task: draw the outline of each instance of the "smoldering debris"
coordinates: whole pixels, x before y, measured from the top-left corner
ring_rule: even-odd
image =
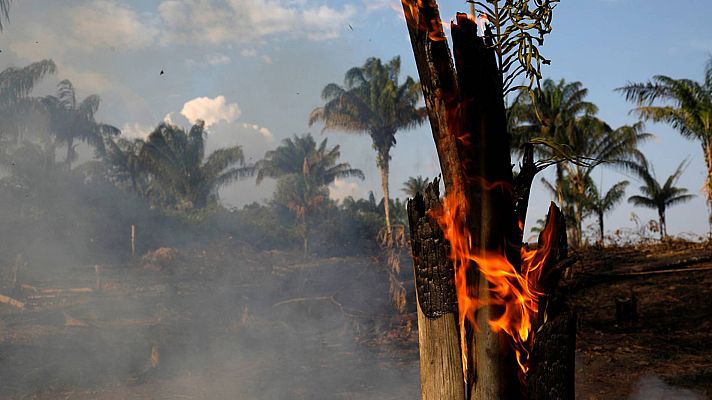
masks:
[[[95,266],[73,268],[58,279],[31,282],[39,291],[51,289],[54,297],[35,297],[25,312],[0,309],[5,326],[0,349],[1,398],[57,399],[72,394],[72,399],[153,398],[251,399],[385,399],[417,397],[417,347],[413,330],[408,338],[389,333],[402,331],[408,317],[393,314],[383,268],[368,259],[357,257],[304,260],[288,252],[258,252],[246,249],[237,250],[224,245],[184,251],[165,269],[144,268],[140,257],[134,265],[102,265],[103,291],[81,292],[68,290],[95,282]]]

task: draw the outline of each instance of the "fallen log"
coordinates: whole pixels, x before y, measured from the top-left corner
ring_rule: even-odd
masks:
[[[25,303],[4,295],[0,295],[0,303],[9,305],[19,309],[24,309],[25,305]]]
[[[583,274],[576,284],[572,285],[570,289],[571,292],[578,291],[602,284],[611,283],[634,279],[649,276],[675,274],[710,271],[712,270],[712,266],[685,268],[690,264],[686,264],[678,268],[635,272],[629,272],[610,274]]]

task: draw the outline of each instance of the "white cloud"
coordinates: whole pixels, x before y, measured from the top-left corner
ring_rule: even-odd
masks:
[[[348,4],[339,9],[324,5],[317,6],[311,5],[305,0],[288,1],[262,0],[163,0],[158,8],[160,17],[165,29],[162,39],[162,43],[201,44],[213,44],[211,45],[258,43],[277,36],[286,37],[305,37],[310,40],[324,40],[338,37],[341,31],[348,26],[348,22],[355,14],[355,8]]]
[[[151,132],[154,129],[150,126],[143,125],[139,123],[135,123],[131,124],[127,123],[121,127],[121,135],[128,139],[146,139]]]
[[[231,58],[228,56],[220,53],[216,53],[214,54],[208,55],[206,59],[207,63],[211,65],[221,65],[228,64],[231,62]]]
[[[231,123],[237,119],[242,112],[236,103],[228,103],[225,97],[221,95],[212,99],[207,97],[199,97],[186,102],[180,112],[192,125],[198,120],[203,120],[208,127],[222,121],[222,122]]]
[[[138,50],[143,49],[155,43],[159,30],[150,23],[148,19],[141,16],[131,8],[114,0],[95,0],[73,7],[62,6],[55,8],[46,6],[46,12],[41,18],[33,18],[16,31],[21,36],[9,41],[10,47],[18,56],[34,60],[47,57],[60,58],[70,51],[90,53],[103,49],[117,51]]]
[[[399,0],[362,0],[367,11],[378,11],[384,9],[389,9],[396,13],[399,18],[404,19],[403,13],[402,2]]]
[[[340,201],[349,196],[358,197],[359,192],[360,188],[359,184],[355,182],[349,182],[345,180],[340,179],[336,179],[330,186],[330,192],[329,197],[335,200]]]
[[[255,131],[260,134],[263,138],[269,142],[273,142],[274,141],[274,137],[270,130],[268,128],[259,126],[260,125],[252,124],[245,123],[241,125],[245,128],[250,129],[251,129]]]
[[[244,57],[251,58],[256,57],[257,53],[257,51],[253,48],[248,48],[240,51],[240,54]]]
[[[157,34],[158,30],[140,17],[135,11],[113,0],[95,0],[89,3],[74,9],[71,13],[70,23],[64,22],[67,26],[71,27],[71,33],[75,46],[91,52],[98,48],[142,49],[152,44]]]

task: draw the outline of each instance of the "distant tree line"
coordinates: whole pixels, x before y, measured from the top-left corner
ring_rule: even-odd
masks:
[[[390,152],[396,144],[396,134],[423,124],[426,117],[418,83],[410,77],[400,80],[400,59],[396,57],[385,63],[375,57],[346,72],[343,85],[328,83],[322,91],[324,105],[313,110],[307,119],[310,125],[322,122],[324,130],[368,135],[372,142],[381,179],[382,200],[371,193],[367,199],[347,198],[337,202],[331,198],[328,187],[340,178],[364,179],[363,172],[342,161],[340,146],[329,146],[327,139],[317,142],[311,134],[293,135],[254,163],[246,163],[242,146],[230,146],[207,154],[205,124],[200,120],[188,129],[162,122],[145,138],[130,140],[121,136],[118,128],[95,120],[102,100],[97,94],[80,98],[70,80],[61,80],[54,95],[35,98],[31,94],[37,83],[58,69],[50,59],[19,68],[12,67],[0,72],[0,162],[5,174],[0,179],[2,216],[17,226],[50,223],[69,231],[77,220],[86,224],[80,232],[101,235],[90,222],[120,221],[119,225],[139,220],[156,222],[145,234],[147,245],[165,240],[164,226],[183,226],[184,230],[228,236],[258,246],[281,248],[298,245],[306,254],[373,251],[379,232],[389,238],[396,225],[406,225],[405,203],[389,194]],[[545,80],[530,93],[523,92],[511,101],[508,114],[514,149],[533,142],[541,165],[555,164],[554,181],[541,180],[567,215],[572,246],[585,245],[583,221],[592,216],[597,222],[599,243],[605,240],[604,219],[624,197],[629,181],[617,182],[605,192],[594,183],[593,172],[601,166],[625,171],[641,182],[640,194],[628,198],[632,204],[657,210],[661,237],[667,236],[666,209],[692,198],[685,188],[675,186],[684,171],[684,162],[665,182],[658,182],[653,169],[639,147],[652,137],[641,122],[614,128],[597,116],[597,107],[586,99],[587,91],[580,82]],[[712,61],[706,66],[704,83],[660,76],[645,84],[632,83],[620,88],[642,120],[669,123],[687,137],[701,142],[709,172],[712,177]],[[219,190],[236,180],[254,177],[257,184],[268,178],[277,180],[272,200],[229,210],[220,204]],[[430,182],[420,175],[404,181],[402,191],[411,198]],[[80,164],[77,149],[82,143],[94,151],[94,158]],[[709,176],[706,184],[708,199],[712,199]],[[118,198],[126,203],[125,211],[119,211]],[[83,246],[99,246],[94,241]]]

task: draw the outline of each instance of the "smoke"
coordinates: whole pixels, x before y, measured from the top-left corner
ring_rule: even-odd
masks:
[[[704,400],[704,396],[693,391],[668,385],[658,377],[654,376],[644,376],[636,383],[635,390],[628,400]]]

